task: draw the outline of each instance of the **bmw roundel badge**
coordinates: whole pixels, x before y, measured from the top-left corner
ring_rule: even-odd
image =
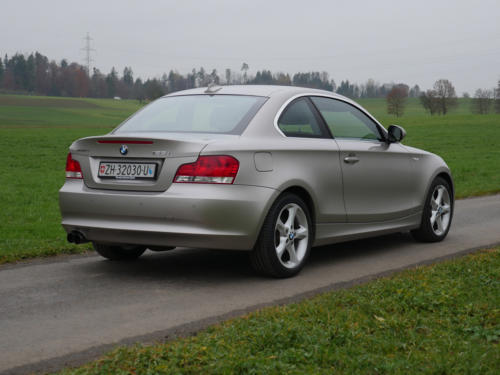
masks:
[[[126,155],[128,153],[128,149],[127,145],[121,145],[120,150],[119,150],[121,155]]]

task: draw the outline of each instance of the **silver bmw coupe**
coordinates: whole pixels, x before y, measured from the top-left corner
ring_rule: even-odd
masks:
[[[331,92],[304,88],[279,86],[212,86],[173,93],[156,100],[136,113],[107,135],[79,139],[70,146],[66,167],[66,181],[59,194],[62,223],[69,241],[75,243],[91,242],[100,255],[111,260],[136,259],[147,249],[158,251],[181,247],[247,250],[254,268],[261,273],[277,277],[289,277],[298,273],[308,258],[311,247],[394,232],[410,231],[418,241],[440,241],[446,237],[452,220],[454,203],[453,181],[447,164],[437,155],[401,144],[406,131],[392,124],[387,130],[363,108],[351,100]]]

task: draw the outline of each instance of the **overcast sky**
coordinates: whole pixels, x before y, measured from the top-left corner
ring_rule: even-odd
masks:
[[[379,82],[404,82],[410,85],[418,84],[423,88],[430,88],[435,80],[445,77],[453,82],[459,95],[465,91],[472,93],[478,88],[492,88],[500,77],[500,0],[374,0],[370,1],[304,0],[141,0],[86,0],[82,1],[62,0],[0,1],[0,55],[38,51],[51,59],[64,59],[84,63],[84,37],[88,31],[92,39],[94,65],[106,74],[114,65],[121,74],[125,66],[131,66],[136,77],[158,77],[172,69],[185,73],[201,66],[210,71],[215,67],[223,77],[225,68],[239,71],[243,62],[248,63],[251,73],[263,69],[293,73],[299,71],[328,71],[337,84],[346,79],[361,84],[371,77]]]

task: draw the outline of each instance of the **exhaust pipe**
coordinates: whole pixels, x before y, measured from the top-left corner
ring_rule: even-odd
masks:
[[[79,231],[74,230],[69,233],[68,232],[67,238],[68,242],[78,244],[84,243],[88,241],[83,233]]]

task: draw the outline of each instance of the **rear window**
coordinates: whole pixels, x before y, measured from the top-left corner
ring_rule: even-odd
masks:
[[[235,95],[187,95],[161,98],[155,101],[131,117],[118,128],[114,133],[127,132],[167,132],[241,134],[255,114],[265,101],[266,97]]]

